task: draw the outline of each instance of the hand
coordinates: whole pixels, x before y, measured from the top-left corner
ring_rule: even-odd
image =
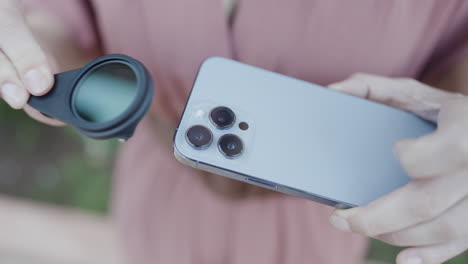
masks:
[[[13,109],[23,109],[34,118],[46,123],[53,125],[59,125],[63,123],[45,117],[33,109],[26,105],[30,95],[40,96],[46,94],[52,87],[54,80],[50,66],[46,55],[34,37],[23,15],[18,1],[14,0],[0,0],[0,95]]]
[[[419,138],[402,140],[395,145],[395,152],[403,167],[413,180],[407,185],[365,206],[344,210],[336,210],[330,219],[332,224],[341,230],[354,232],[378,239],[390,244],[407,247],[397,256],[397,264],[438,264],[452,258],[468,249],[468,97],[460,94],[451,93],[436,89],[411,79],[396,79],[364,74],[358,74],[342,82],[330,85],[330,88],[402,109],[416,114],[423,118],[438,123],[436,132]]]

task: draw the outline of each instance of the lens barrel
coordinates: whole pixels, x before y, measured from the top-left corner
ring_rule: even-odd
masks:
[[[233,134],[226,134],[221,137],[218,141],[218,148],[220,152],[224,155],[229,158],[233,158],[238,156],[242,153],[244,148],[242,140],[237,136]]]
[[[236,117],[234,113],[230,108],[222,106],[213,109],[210,113],[210,119],[211,121],[217,128],[222,129],[227,129],[233,126],[234,123],[236,119]]]
[[[199,125],[195,125],[188,129],[186,133],[186,139],[187,141],[193,148],[198,149],[205,149],[210,146],[213,140],[213,135],[211,131],[207,128],[205,126]]]

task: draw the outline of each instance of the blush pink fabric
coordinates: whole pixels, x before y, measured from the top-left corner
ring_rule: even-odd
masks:
[[[206,58],[214,55],[228,57],[319,84],[326,84],[341,80],[356,72],[367,72],[390,76],[402,76],[420,78],[436,73],[467,54],[468,0],[427,0],[423,2],[403,0],[385,1],[366,0],[356,1],[324,0],[242,0],[232,28],[228,26],[221,0],[105,0],[93,1],[98,28],[93,28],[89,22],[90,16],[82,1],[28,0],[33,6],[47,10],[61,17],[75,29],[78,41],[88,48],[97,44],[96,33],[100,34],[105,53],[126,53],[143,61],[155,76],[157,96],[153,112],[173,123],[179,118],[199,65]],[[241,200],[231,200],[213,192],[192,170],[178,163],[173,157],[171,148],[163,141],[146,121],[139,128],[134,138],[125,144],[117,162],[113,208],[121,227],[130,263],[230,263],[234,264],[291,263],[360,264],[367,245],[364,238],[336,231],[328,223],[330,208],[308,201],[280,194]]]

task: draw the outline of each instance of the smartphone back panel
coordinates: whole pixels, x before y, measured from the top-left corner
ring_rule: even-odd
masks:
[[[227,59],[214,57],[207,60],[203,63],[193,87],[174,139],[175,153],[179,160],[192,166],[294,195],[324,202],[328,204],[343,207],[364,205],[406,184],[410,179],[400,166],[393,153],[394,143],[400,139],[417,137],[431,132],[435,129],[434,125],[411,114],[397,109],[338,92],[310,83]],[[192,125],[204,125],[213,132],[213,142],[208,148],[201,150],[192,148],[186,139],[186,132]],[[222,155],[217,146],[218,140],[223,134],[236,134],[243,140],[244,150],[240,156],[230,159]],[[209,119],[209,111],[218,106],[226,106],[233,110],[236,116],[236,122],[232,128],[224,130],[216,128]],[[238,128],[241,122],[247,123],[249,128],[245,131]]]

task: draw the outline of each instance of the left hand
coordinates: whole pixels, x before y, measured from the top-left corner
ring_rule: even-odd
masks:
[[[336,210],[331,217],[331,223],[339,229],[358,233],[381,240],[387,243],[408,248],[398,254],[397,264],[438,264],[452,258],[468,249],[468,96],[439,90],[412,79],[400,78],[389,78],[365,74],[357,74],[342,82],[331,84],[330,88],[408,111],[438,124],[437,130],[433,133],[419,138],[400,140],[394,148],[401,164],[412,179],[410,183],[391,193],[365,206],[344,210]]]

